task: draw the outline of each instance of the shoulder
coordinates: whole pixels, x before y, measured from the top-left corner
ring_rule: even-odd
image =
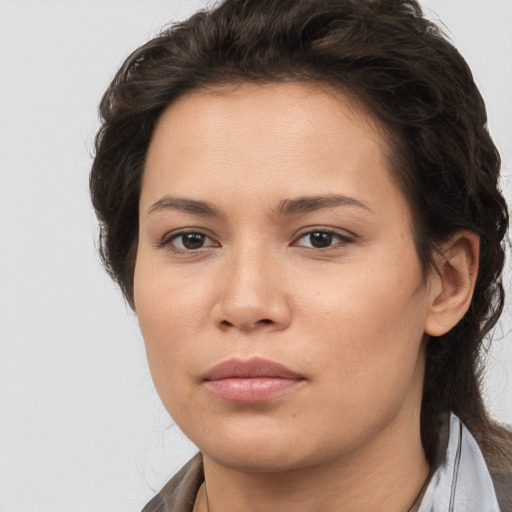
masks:
[[[464,427],[466,438],[470,438],[474,444],[475,450],[479,450],[483,461],[486,466],[492,482],[492,484],[501,512],[512,512],[512,433],[509,427],[497,424],[491,420],[479,428],[472,428],[471,433]],[[475,465],[474,461],[464,467],[466,471],[470,471]]]
[[[192,512],[194,505],[197,493],[204,479],[202,457],[199,452],[195,457],[190,460],[162,489],[143,509],[142,512]]]
[[[491,439],[493,443],[485,442],[484,455],[490,471],[498,499],[502,512],[512,512],[512,431],[510,426],[495,425],[493,426]]]

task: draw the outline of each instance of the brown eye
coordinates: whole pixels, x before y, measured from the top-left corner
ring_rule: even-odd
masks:
[[[352,242],[353,240],[349,237],[335,231],[324,229],[317,229],[305,233],[298,239],[295,245],[320,250],[338,246],[342,246]]]
[[[182,244],[186,249],[190,250],[199,249],[204,245],[205,241],[205,235],[198,233],[189,233],[181,236]]]
[[[208,247],[211,247],[216,245],[210,237],[203,233],[199,232],[182,232],[174,235],[166,242],[162,244],[169,247],[172,249],[183,252],[188,251],[193,251]]]
[[[309,240],[312,247],[317,248],[324,248],[329,247],[332,243],[333,238],[333,234],[329,232],[321,231],[316,231],[309,234]]]

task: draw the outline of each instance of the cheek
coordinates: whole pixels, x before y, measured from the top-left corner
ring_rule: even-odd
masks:
[[[145,254],[143,249],[138,255],[134,278],[134,291],[135,305],[141,328],[150,334],[157,335],[162,335],[170,341],[171,332],[173,338],[181,336],[188,330],[197,329],[197,324],[203,322],[207,314],[206,304],[209,300],[210,285],[199,277],[201,273],[188,270],[176,269],[159,261],[157,257]]]
[[[148,362],[155,385],[165,404],[175,388],[179,390],[178,382],[186,368],[187,362],[193,361],[195,343],[206,322],[204,302],[205,290],[192,281],[185,279],[177,280],[175,274],[154,263],[142,253],[138,255],[134,278],[134,295],[136,311],[146,350]]]
[[[309,324],[327,328],[331,325],[335,326],[343,332],[361,336],[361,342],[365,341],[362,333],[380,329],[384,335],[388,330],[423,328],[421,318],[425,316],[427,305],[427,293],[419,264],[415,260],[403,261],[397,258],[398,264],[392,265],[377,261],[369,261],[364,264],[357,264],[337,267],[320,275],[312,275],[304,281],[303,287],[296,290],[296,296],[300,296],[301,300],[297,307],[298,311],[303,314]]]
[[[379,380],[383,382],[410,378],[415,369],[422,342],[427,311],[427,295],[419,264],[413,259],[409,263],[403,262],[408,270],[380,268],[378,264],[372,265],[372,272],[338,272],[324,282],[317,281],[317,290],[309,288],[309,296],[304,296],[304,303],[301,308],[305,313],[302,318],[300,329],[315,336],[316,340],[309,348],[314,352],[324,352],[312,357],[322,357],[326,366],[332,369],[333,380],[338,382],[337,376],[362,383]]]

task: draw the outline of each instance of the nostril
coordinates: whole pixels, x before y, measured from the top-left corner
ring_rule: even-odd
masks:
[[[239,327],[250,330],[252,330],[258,326],[259,325],[272,325],[276,322],[270,319],[261,319],[256,322],[249,325],[240,324]],[[230,328],[235,326],[239,324],[231,322],[227,320],[222,320],[220,323],[220,327],[223,328]]]

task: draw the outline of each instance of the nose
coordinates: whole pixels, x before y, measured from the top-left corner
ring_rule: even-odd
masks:
[[[239,250],[224,262],[219,277],[219,287],[217,293],[216,302],[212,310],[213,320],[216,326],[222,330],[236,329],[247,332],[259,330],[284,330],[291,322],[291,312],[289,300],[286,291],[285,279],[279,269],[281,265],[266,251],[243,251]]]

